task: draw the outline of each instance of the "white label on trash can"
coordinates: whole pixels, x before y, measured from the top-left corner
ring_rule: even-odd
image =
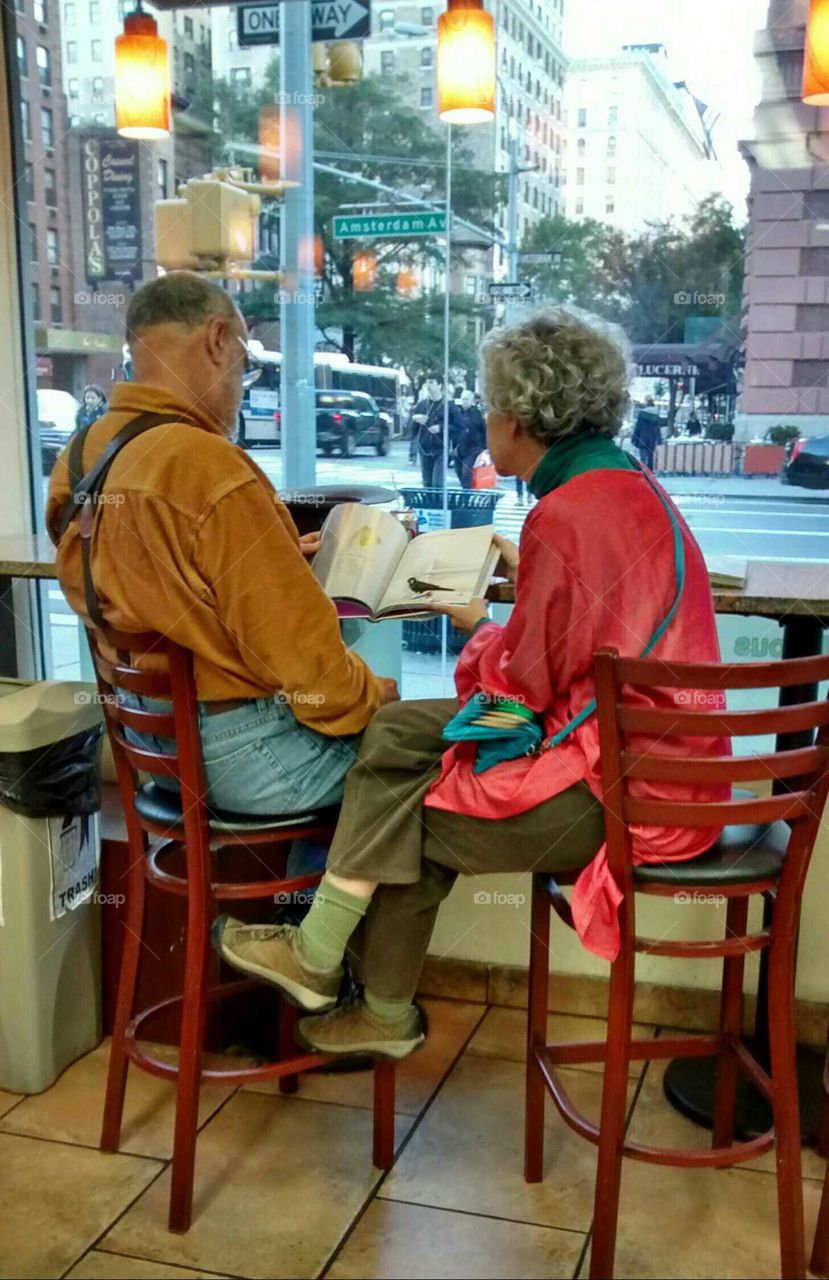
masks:
[[[50,919],[55,920],[89,900],[96,889],[99,857],[99,827],[98,814],[81,817],[60,817],[47,820],[51,871]]]

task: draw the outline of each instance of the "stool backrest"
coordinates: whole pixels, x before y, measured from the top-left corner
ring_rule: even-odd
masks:
[[[759,664],[681,663],[656,659],[621,659],[615,650],[605,649],[594,654],[603,795],[609,867],[623,893],[632,892],[631,824],[692,828],[785,820],[792,828],[783,873],[796,892],[801,892],[829,789],[829,703],[804,696],[809,687],[829,679],[829,657],[802,658]],[[795,735],[807,745],[757,754],[721,756],[678,754],[675,739],[768,735]],[[705,801],[651,798],[636,783],[672,784],[714,787],[749,781],[772,782],[775,794],[748,800]],[[727,691],[748,689],[791,690],[789,705],[730,712],[723,701]],[[658,705],[643,705],[641,691],[647,689]]]
[[[195,680],[191,653],[158,633],[122,633],[110,628],[87,630],[87,632],[129,830],[141,827],[134,802],[141,772],[172,777],[179,782],[188,855],[188,874],[196,872],[190,865],[192,852],[196,854],[196,863],[202,863],[201,855],[209,846],[209,828]],[[135,744],[126,737],[126,730],[171,739],[176,748],[171,755]],[[123,691],[170,703],[170,711],[152,711],[126,705],[118,694]],[[162,657],[166,669],[152,670],[138,669],[132,655]]]

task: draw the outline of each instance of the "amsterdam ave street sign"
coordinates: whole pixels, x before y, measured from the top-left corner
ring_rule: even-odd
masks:
[[[333,224],[334,238],[338,240],[354,238],[378,238],[407,239],[411,237],[446,234],[446,213],[415,212],[403,214],[399,213],[374,215],[335,216]]]
[[[370,0],[312,0],[312,40],[328,42],[345,39],[357,39],[370,35]],[[278,43],[280,2],[275,3],[241,4],[238,8],[238,39],[241,46]]]
[[[494,300],[503,300],[510,299],[529,300],[532,295],[532,285],[528,282],[505,282],[503,283],[490,283],[488,289],[490,297]]]

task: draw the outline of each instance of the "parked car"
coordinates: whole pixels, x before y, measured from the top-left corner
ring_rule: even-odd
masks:
[[[69,440],[75,429],[77,415],[80,405],[73,395],[66,391],[42,388],[37,390],[37,405],[42,467],[45,476],[50,473],[57,457]]]
[[[366,393],[317,390],[315,394],[317,443],[325,456],[330,456],[336,448],[344,458],[350,458],[358,447],[372,447],[379,457],[387,454],[392,422],[391,416],[380,410],[375,400]],[[281,444],[281,411],[277,410],[274,416],[277,442]]]
[[[809,438],[802,438],[795,443],[782,472],[783,483],[813,488],[829,488],[829,435]]]

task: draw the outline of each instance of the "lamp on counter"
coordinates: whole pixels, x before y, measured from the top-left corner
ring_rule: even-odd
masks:
[[[448,0],[447,11],[438,17],[438,53],[437,60],[438,112],[441,120],[451,124],[467,124],[480,123],[493,118],[495,113],[496,58],[494,22],[492,15],[483,9],[483,0]]]
[[[167,42],[159,35],[155,18],[143,11],[141,0],[137,0],[136,9],[124,17],[124,32],[115,40],[115,75],[116,129],[121,136],[140,139],[162,139],[170,136],[170,80]]]
[[[817,106],[829,106],[829,0],[811,0],[806,30],[806,37],[804,53],[803,98],[805,104]]]

